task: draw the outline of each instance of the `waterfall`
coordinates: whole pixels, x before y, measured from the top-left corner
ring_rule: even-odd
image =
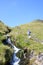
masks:
[[[5,41],[9,44],[10,44],[14,51],[12,57],[11,62],[10,60],[10,65],[19,65],[20,59],[16,56],[16,52],[17,54],[20,49],[18,48],[14,45],[13,44],[11,41],[10,37],[7,35],[7,40]]]
[[[14,51],[13,56],[12,54],[12,58],[10,64],[13,65],[19,65],[20,59],[16,56],[16,52],[17,54],[20,49],[18,49],[15,45],[11,44]]]

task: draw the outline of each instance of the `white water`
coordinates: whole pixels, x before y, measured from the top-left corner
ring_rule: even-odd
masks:
[[[10,44],[14,51],[12,57],[11,61],[10,62],[11,65],[19,65],[20,60],[16,55],[16,53],[19,53],[17,52],[21,49],[19,49],[14,45],[12,43],[10,39],[11,38],[7,38],[6,42],[9,44]]]
[[[12,58],[10,64],[13,65],[19,65],[20,60],[16,55],[16,53],[19,53],[17,52],[21,49],[19,49],[15,46],[12,44],[11,43],[13,50],[14,48],[14,54],[13,52]]]

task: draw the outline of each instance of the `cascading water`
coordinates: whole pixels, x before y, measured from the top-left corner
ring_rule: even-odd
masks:
[[[19,53],[17,52],[21,49],[19,49],[15,46],[12,44],[11,44],[14,50],[14,52],[12,56],[12,58],[10,64],[13,65],[19,65],[20,60],[16,55],[16,53]]]
[[[12,57],[11,62],[10,60],[10,65],[19,65],[20,60],[16,55],[16,53],[19,53],[17,52],[21,49],[19,49],[14,45],[13,45],[9,36],[8,34],[7,37],[6,41],[9,45],[10,44],[14,51]]]

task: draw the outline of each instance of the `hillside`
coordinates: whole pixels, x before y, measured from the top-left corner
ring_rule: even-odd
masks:
[[[2,39],[3,41],[6,37],[4,36],[11,31],[11,28],[7,26],[1,21],[0,22],[0,65],[5,65],[5,64],[8,60],[10,58],[6,59],[5,56],[6,55],[10,57],[11,57],[11,52],[12,54],[11,50],[13,50],[8,46],[6,44],[6,46],[2,43]],[[7,53],[6,54],[6,52],[7,52]],[[9,54],[10,54],[10,55],[9,56]]]
[[[27,34],[27,32],[29,29],[32,33],[33,34],[38,38],[41,40],[43,40],[43,22],[38,20],[36,20],[30,23],[18,26],[15,27],[15,29],[14,27],[10,33],[12,35],[15,36],[19,34]],[[13,34],[14,32],[14,35]]]
[[[4,35],[5,35],[11,32],[11,28],[7,26],[1,21],[0,22],[0,43],[2,39],[3,41]]]
[[[13,42],[15,41],[16,44],[15,45],[20,48],[23,49],[26,47],[27,48],[31,50],[34,50],[36,54],[39,54],[39,52],[43,52],[43,43],[42,45],[43,41],[43,20],[35,20],[29,23],[18,26],[11,28],[7,26],[1,21],[0,22],[0,61],[3,63],[4,63],[7,62],[5,56],[7,50],[9,52],[7,56],[9,55],[9,57],[11,57],[12,51],[12,49],[8,46],[7,45],[5,46],[2,42],[2,40],[6,37],[3,35],[9,34],[10,35]],[[27,33],[29,29],[31,32],[31,38],[29,40],[29,37]],[[9,60],[8,57],[7,59]],[[3,65],[5,64],[3,64],[1,64]]]
[[[0,22],[0,33],[5,34],[9,32],[10,29],[11,31],[11,28],[7,26],[1,21]]]
[[[26,47],[26,46],[31,49],[35,49],[37,52],[42,51],[43,51],[43,45],[41,43],[43,40],[43,21],[41,20],[36,20],[30,23],[18,26],[17,26],[11,30],[13,31],[10,32],[10,36],[11,35],[13,39],[18,39],[16,41],[18,46],[19,45],[22,47]],[[28,39],[28,37],[27,33],[29,29],[31,31],[31,35],[33,39]],[[39,42],[37,42],[38,39]],[[36,42],[35,40],[36,38]],[[19,43],[19,44],[18,45],[18,43]]]

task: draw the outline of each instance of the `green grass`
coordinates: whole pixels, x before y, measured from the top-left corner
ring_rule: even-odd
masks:
[[[12,29],[12,32],[11,30],[10,34],[14,40],[15,37],[17,39],[16,43],[18,40],[19,45],[22,47],[27,47],[31,49],[34,49],[38,52],[42,51],[43,53],[43,45],[41,43],[37,42],[36,42],[33,40],[28,39],[27,31],[30,30],[32,32],[31,35],[32,36],[35,38],[36,38],[42,41],[43,39],[43,22],[40,21],[42,20],[38,20],[31,22],[31,23],[18,26]]]
[[[32,39],[28,39],[27,31],[30,30],[32,32],[31,35],[32,36],[35,38],[38,38],[39,40],[43,40],[43,22],[40,21],[42,20],[38,21],[40,20],[35,20],[37,21],[34,21],[30,23],[18,26],[17,26],[13,28],[10,28],[13,30],[9,33],[7,33],[11,35],[11,39],[14,41],[15,38],[16,46],[23,49],[26,47],[29,49],[32,49],[30,50],[34,49],[36,54],[40,53],[38,52],[43,52],[43,45],[41,43],[37,42],[36,41]],[[10,52],[10,49],[12,53],[13,52],[11,48],[8,46],[3,45],[2,41],[5,37],[4,38],[3,31],[4,33],[9,30],[7,28],[5,24],[4,26],[4,24],[0,22],[0,27],[1,25],[0,30],[0,58],[4,63],[5,61],[5,56],[4,58],[5,52],[8,48]]]
[[[13,51],[9,46],[6,46],[2,44],[0,44],[0,59],[1,63],[0,64],[4,65],[5,62],[11,58],[11,55]],[[6,60],[5,53],[7,57],[7,58]],[[6,52],[8,49],[8,53]]]

